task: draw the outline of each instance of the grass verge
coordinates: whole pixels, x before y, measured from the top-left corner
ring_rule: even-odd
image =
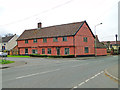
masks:
[[[1,60],[0,58],[0,64],[7,64],[14,63],[16,61],[5,60]]]

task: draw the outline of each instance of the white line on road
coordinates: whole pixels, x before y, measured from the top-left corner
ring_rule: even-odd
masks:
[[[88,79],[83,82],[82,82],[79,84],[73,87],[72,90],[79,87],[84,84],[91,80],[92,79],[103,73],[105,71],[101,71],[101,72],[95,75]]]
[[[64,69],[66,68],[61,68],[61,69],[57,69],[49,71],[41,72],[42,73],[37,73],[26,75],[18,77],[15,78],[18,79],[19,79],[27,77],[34,76],[40,74],[38,75],[43,74],[45,74],[46,73],[58,71],[62,69]],[[78,67],[82,65],[87,65],[88,63],[84,64],[81,64],[73,66],[70,67]]]
[[[87,65],[88,63],[84,64],[81,64],[73,66],[70,67],[78,67],[82,65]]]
[[[40,74],[38,75],[47,73],[52,72],[59,71],[61,69],[54,69],[56,70],[47,71],[39,73],[31,74],[23,76],[18,77],[15,79],[19,79],[27,77],[34,76]]]

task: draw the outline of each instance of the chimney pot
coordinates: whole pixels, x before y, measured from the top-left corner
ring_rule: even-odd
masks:
[[[40,21],[38,24],[38,28],[41,28],[42,27],[42,23]]]

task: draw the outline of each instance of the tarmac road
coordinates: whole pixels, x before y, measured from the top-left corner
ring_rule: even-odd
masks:
[[[83,60],[80,58],[60,58],[62,59],[55,58],[51,59],[53,58],[7,58],[10,60],[24,61],[28,62],[28,64],[20,66],[13,67],[5,69],[2,70],[2,87],[5,88],[73,88],[71,89],[80,88],[118,88],[118,83],[105,75],[104,72],[105,69],[117,64],[118,62],[118,57],[116,56],[108,56],[104,57],[99,57]]]

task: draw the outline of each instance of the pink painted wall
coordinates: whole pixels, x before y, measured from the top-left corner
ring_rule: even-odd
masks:
[[[85,22],[79,31],[78,31],[75,37],[75,47],[76,45],[75,51],[76,55],[90,55],[94,54],[94,38],[87,25],[86,24]],[[89,49],[89,53],[85,53],[84,51],[84,47],[88,47]],[[84,42],[83,39],[85,37],[87,37],[88,42]]]
[[[103,55],[107,55],[107,49],[103,48],[98,48],[96,49],[97,53],[98,56]]]

